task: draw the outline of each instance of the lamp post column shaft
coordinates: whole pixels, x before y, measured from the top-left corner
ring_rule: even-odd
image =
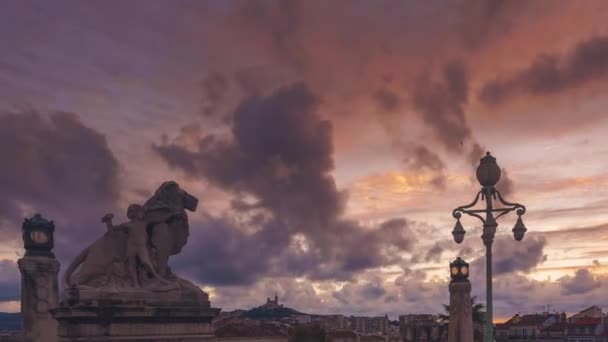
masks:
[[[492,212],[493,206],[493,187],[485,187],[483,190],[486,203],[486,219],[484,223],[482,239],[486,248],[486,339],[485,337],[486,342],[494,342],[493,325],[493,311],[492,286],[493,288],[492,279],[492,246],[497,224]]]
[[[486,245],[486,342],[493,342],[493,314],[492,285],[492,247],[491,243]]]

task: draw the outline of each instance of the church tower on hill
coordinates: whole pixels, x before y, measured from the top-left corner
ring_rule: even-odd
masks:
[[[278,293],[275,293],[274,301],[273,299],[272,301],[270,297],[267,298],[266,304],[261,307],[268,309],[282,308],[283,306],[284,305],[280,305],[278,301]]]

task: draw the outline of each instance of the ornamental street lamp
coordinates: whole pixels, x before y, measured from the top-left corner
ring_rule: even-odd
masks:
[[[461,258],[459,256],[457,259],[450,263],[450,275],[452,280],[457,282],[462,281],[468,280],[469,272],[469,264]]]
[[[492,246],[497,226],[496,219],[510,212],[515,211],[518,216],[517,222],[512,230],[514,237],[517,241],[521,241],[524,235],[527,230],[523,222],[521,216],[527,211],[523,205],[516,203],[512,203],[505,201],[495,186],[500,179],[501,171],[494,157],[493,158],[488,151],[485,157],[480,159],[480,163],[476,171],[476,176],[482,188],[477,194],[473,202],[467,205],[458,207],[453,210],[453,217],[457,220],[454,228],[452,232],[454,239],[457,243],[461,243],[464,239],[465,231],[460,221],[463,213],[480,219],[483,223],[483,233],[481,237],[486,248],[486,305],[487,309],[486,328],[486,342],[493,342],[493,314],[492,291]],[[486,202],[486,209],[472,209],[480,199]],[[493,201],[497,201],[505,207],[494,208]],[[480,215],[485,213],[485,218]],[[499,213],[495,217],[494,213]]]
[[[39,214],[35,214],[32,218],[26,219],[22,225],[22,234],[25,250],[26,248],[26,256],[41,256],[54,257],[52,251],[54,244],[53,234],[54,230],[54,225],[53,221],[48,221]]]

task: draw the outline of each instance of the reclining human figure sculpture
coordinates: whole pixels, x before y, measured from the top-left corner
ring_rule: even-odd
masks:
[[[136,213],[129,212],[131,222],[118,226],[112,226],[109,214],[102,219],[107,225],[118,229],[110,229],[102,236],[81,252],[69,266],[64,274],[63,283],[65,288],[70,290],[95,291],[102,293],[131,291],[160,292],[179,292],[187,297],[208,303],[208,296],[192,283],[175,275],[168,266],[169,257],[179,253],[187,241],[189,233],[188,217],[185,210],[195,211],[199,200],[185,191],[175,182],[169,181],[163,183],[143,206],[133,205],[129,209],[142,209],[142,218],[136,218]],[[133,251],[143,246],[133,244],[141,244],[141,224],[145,224],[147,235],[144,250]],[[144,222],[133,222],[134,218]],[[130,232],[129,224],[134,230]]]

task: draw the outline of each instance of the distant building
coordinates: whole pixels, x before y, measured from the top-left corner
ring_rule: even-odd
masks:
[[[291,318],[295,325],[296,324],[310,324],[312,320],[310,315],[293,315]]]
[[[600,308],[596,306],[592,306],[572,316],[568,320],[564,341],[569,342],[608,342],[608,315],[604,314]]]
[[[349,319],[343,315],[325,315],[316,317],[313,321],[317,323],[327,331],[336,330],[344,330],[350,328],[351,326]]]
[[[389,320],[387,316],[369,317],[360,317],[350,316],[350,327],[355,331],[361,334],[374,334],[379,333],[384,335],[388,334],[389,326]]]
[[[538,337],[545,335],[550,335],[550,331],[548,328],[557,324],[565,324],[566,318],[565,312],[560,314],[544,312],[539,314],[529,314],[521,315],[517,314],[506,322],[501,324],[497,324],[495,328],[495,337],[497,342],[504,341],[516,342],[517,341],[526,341],[537,340]],[[558,336],[559,332],[558,331],[553,333]]]
[[[411,314],[399,316],[399,325],[402,339],[407,342],[414,341],[418,342],[421,341],[442,341],[444,335],[442,326],[438,321],[438,316],[427,314]]]
[[[278,299],[278,294],[275,294],[274,300],[270,300],[272,299],[269,297],[267,299],[266,304],[262,305],[261,307],[265,309],[270,309],[283,308],[283,305],[280,305]]]
[[[605,317],[605,315],[602,310],[602,309],[597,306],[592,306],[588,308],[587,308],[568,318],[568,322],[576,322],[577,320],[591,318],[601,318]]]

